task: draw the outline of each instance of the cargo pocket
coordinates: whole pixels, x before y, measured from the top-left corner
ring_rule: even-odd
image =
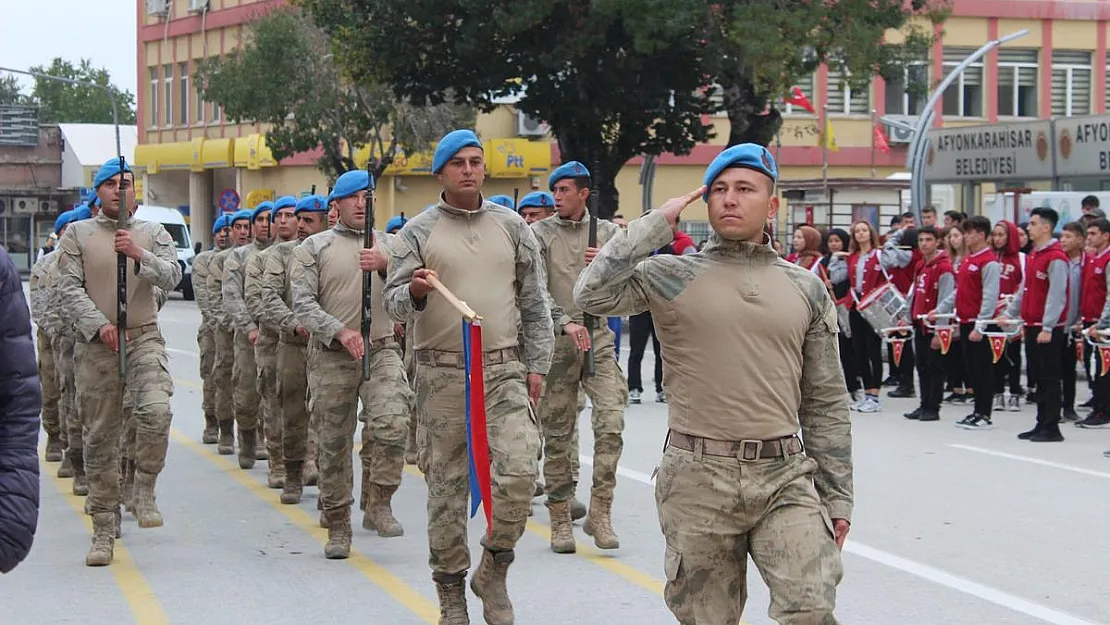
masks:
[[[664,566],[666,578],[669,584],[678,582],[681,573],[682,557],[681,553],[670,545],[666,545],[665,558]]]

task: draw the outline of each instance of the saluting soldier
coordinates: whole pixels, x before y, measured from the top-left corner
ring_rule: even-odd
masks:
[[[252,210],[243,209],[231,215],[228,220],[230,228],[230,244],[227,248],[215,254],[210,263],[207,285],[210,313],[215,329],[215,357],[211,377],[220,382],[216,385],[215,408],[219,428],[218,453],[222,455],[233,455],[235,446],[235,416],[232,386],[226,382],[233,380],[235,356],[234,337],[234,326],[224,304],[223,287],[225,272],[225,263],[235,249],[247,244],[250,239]]]
[[[305,354],[309,333],[298,321],[292,310],[293,305],[290,270],[294,248],[307,238],[324,230],[326,225],[327,200],[323,196],[315,195],[298,200],[294,212],[297,239],[274,245],[264,253],[265,265],[260,283],[261,321],[279,329],[280,335],[277,356],[277,400],[278,416],[282,422],[280,439],[285,470],[285,481],[280,501],[285,504],[295,504],[300,502],[304,485],[315,485],[317,481],[317,428],[311,426],[307,405],[308,387]]]
[[[273,249],[272,245],[265,250],[249,256],[246,262],[244,284],[244,300],[249,314],[256,324],[259,332],[254,345],[257,370],[257,391],[261,400],[262,425],[265,432],[265,443],[268,460],[268,487],[273,488],[283,488],[286,475],[282,453],[282,437],[277,388],[277,351],[280,332],[278,327],[263,320],[262,304],[260,288],[266,256]],[[276,234],[280,243],[296,241],[296,221],[294,216],[297,200],[292,196],[282,196],[275,201],[272,216],[272,223],[277,225]]]
[[[395,319],[408,325],[417,366],[416,392],[420,431],[426,435],[426,446],[418,452],[428,488],[428,535],[442,624],[468,624],[464,581],[471,563],[467,540],[468,461],[466,420],[464,415],[465,369],[459,314],[443,297],[433,294],[427,277],[434,275],[482,316],[486,404],[492,480],[493,518],[490,537],[483,538],[483,554],[470,586],[483,601],[485,622],[495,625],[512,625],[515,614],[505,586],[508,569],[515,557],[514,547],[524,532],[537,470],[538,432],[530,406],[539,402],[543,380],[551,365],[554,335],[546,291],[546,276],[536,237],[517,213],[482,198],[485,169],[483,146],[474,131],[458,129],[441,138],[433,156],[433,172],[444,188],[438,204],[412,218],[391,245],[393,256],[386,291],[386,308]]]
[[[228,215],[222,215],[214,221],[212,232],[214,243],[213,248],[202,252],[194,258],[192,279],[196,303],[201,313],[201,322],[198,328],[197,339],[199,354],[200,375],[202,380],[202,408],[206,425],[201,438],[204,444],[216,444],[219,438],[219,426],[216,414],[216,389],[221,380],[212,376],[216,354],[215,341],[216,329],[211,306],[211,295],[208,289],[211,262],[217,253],[227,248],[229,244],[230,227]]]
[[[324,521],[328,524],[327,559],[345,559],[350,554],[353,475],[351,452],[358,419],[358,401],[362,399],[364,428],[362,459],[368,494],[362,525],[384,537],[402,536],[404,530],[391,511],[391,499],[401,483],[407,420],[412,398],[393,324],[382,306],[382,282],[388,259],[387,234],[373,232],[374,248],[363,249],[364,230],[371,210],[368,194],[374,183],[366,171],[350,171],[339,177],[330,197],[339,209],[339,220],[333,228],[309,237],[294,249],[292,266],[293,310],[299,323],[310,331],[311,339],[306,357],[312,416],[319,420],[319,487]],[[360,333],[363,272],[372,273],[372,315],[369,382],[362,380],[363,339]]]
[[[259,416],[261,400],[256,383],[258,372],[254,346],[259,336],[259,328],[247,309],[244,296],[245,268],[250,258],[268,247],[270,237],[270,218],[274,206],[273,202],[263,201],[253,211],[251,217],[252,242],[233,250],[224,262],[223,305],[234,328],[233,402],[240,446],[238,456],[239,467],[243,469],[251,469],[257,460],[266,459],[267,455],[259,440]]]
[[[744,608],[747,560],[750,556],[771,591],[770,617],[782,625],[832,625],[836,587],[842,576],[840,547],[848,531],[853,501],[850,418],[838,354],[835,305],[819,277],[804,268],[777,257],[763,228],[778,209],[776,163],[764,146],[743,144],[722,151],[706,171],[703,188],[671,200],[628,225],[599,252],[577,281],[573,297],[584,311],[601,316],[651,311],[663,349],[670,427],[656,482],[656,502],[665,539],[666,603],[680,623],[737,623]],[[706,200],[712,233],[704,251],[690,255],[650,255],[670,242],[681,210],[700,197]]]
[[[136,439],[135,512],[140,528],[159,527],[164,522],[154,500],[155,482],[165,463],[171,417],[169,402],[174,384],[168,371],[165,344],[157,323],[156,287],[169,292],[179,283],[182,274],[173,240],[161,224],[132,219],[128,229],[117,229],[116,222],[123,196],[127,206],[134,206],[134,180],[131,171],[114,158],[100,167],[93,184],[102,203],[100,215],[93,219],[72,224],[60,242],[59,291],[79,334],[75,351],[76,381],[86,431],[85,462],[90,481],[88,508],[93,520],[94,537],[85,563],[91,567],[111,564],[120,511],[120,446],[124,387],[130,392],[134,401],[134,417],[139,425]],[[117,330],[116,273],[117,253],[127,256],[127,324],[122,337]],[[128,359],[125,378],[121,379],[118,354],[120,340],[127,343]]]
[[[557,168],[549,177],[549,187],[554,195],[542,194],[543,199],[554,204],[556,215],[534,223],[532,227],[540,244],[547,271],[547,287],[552,299],[552,315],[556,330],[555,352],[540,408],[540,420],[544,437],[544,474],[551,525],[551,549],[557,553],[572,553],[576,551],[570,506],[575,490],[573,459],[577,457],[578,399],[583,388],[592,401],[591,421],[594,435],[593,476],[590,507],[583,529],[601,550],[619,548],[619,540],[611,525],[611,509],[616,483],[616,472],[623,445],[624,412],[628,399],[627,384],[614,355],[615,338],[607,325],[598,320],[591,336],[586,330],[583,315],[574,302],[572,290],[579,275],[601,247],[621,229],[614,224],[600,219],[597,223],[597,246],[589,247],[588,234],[591,217],[585,206],[592,186],[589,170],[581,162],[571,161]],[[593,349],[596,375],[584,375],[584,352]]]

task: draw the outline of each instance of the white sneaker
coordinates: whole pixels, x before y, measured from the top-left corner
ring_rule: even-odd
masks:
[[[862,413],[876,413],[881,411],[882,409],[880,401],[876,398],[871,396],[868,396],[858,405],[857,410]]]
[[[641,404],[641,391],[634,389],[629,391],[629,404]]]
[[[1011,412],[1021,412],[1021,397],[1016,395],[1011,395],[1008,400],[1008,410]]]
[[[1006,407],[1006,397],[1002,394],[998,394],[994,397],[993,406],[993,410],[998,412],[1005,411]]]

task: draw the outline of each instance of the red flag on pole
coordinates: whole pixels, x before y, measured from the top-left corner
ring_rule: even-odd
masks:
[[[879,125],[875,125],[874,130],[873,144],[874,148],[886,153],[890,153],[890,148],[886,136]]]
[[[791,93],[783,99],[786,104],[797,106],[812,114],[818,114],[815,108],[803,92],[797,85],[791,88]]]
[[[487,522],[487,536],[491,536],[492,528],[492,490],[491,469],[485,405],[482,337],[481,322],[477,320],[472,321],[464,318],[462,323],[465,367],[467,446],[469,466],[469,476],[471,507],[471,518],[475,515],[479,507],[483,508]]]

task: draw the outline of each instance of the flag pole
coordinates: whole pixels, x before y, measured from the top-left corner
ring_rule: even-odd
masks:
[[[821,137],[822,157],[822,170],[823,188],[826,200],[828,199],[828,147],[829,141],[828,132],[829,128],[828,117],[828,104],[824,103],[822,109],[823,111]],[[830,211],[831,209],[831,201],[830,203]]]
[[[871,115],[871,148],[870,152],[871,162],[871,177],[875,179],[876,175],[875,151],[876,135],[876,110],[872,108]]]

